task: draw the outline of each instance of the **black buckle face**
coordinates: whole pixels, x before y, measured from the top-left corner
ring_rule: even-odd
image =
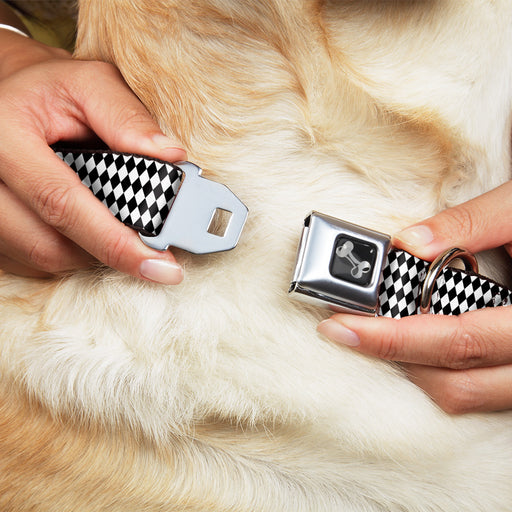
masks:
[[[377,254],[377,246],[346,235],[340,235],[336,240],[330,266],[330,271],[333,277],[362,286],[367,286],[370,284]]]
[[[390,236],[368,229],[313,211],[306,219],[299,247],[294,275],[289,291],[294,298],[329,308],[335,311],[356,313],[367,315],[375,315],[378,307],[378,299],[381,271],[390,246]]]

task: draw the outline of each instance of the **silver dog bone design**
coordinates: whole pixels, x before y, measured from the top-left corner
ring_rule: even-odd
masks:
[[[348,240],[340,246],[336,248],[336,253],[338,257],[346,259],[352,266],[351,273],[352,276],[357,279],[362,277],[363,274],[368,273],[371,269],[371,264],[367,261],[362,261],[353,253],[354,247],[354,243]]]

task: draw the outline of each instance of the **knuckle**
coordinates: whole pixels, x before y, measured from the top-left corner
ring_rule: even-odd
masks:
[[[49,225],[60,231],[68,227],[71,223],[72,219],[70,214],[73,195],[74,187],[64,187],[60,185],[50,184],[39,188],[35,194],[35,208],[44,222]]]
[[[402,352],[402,339],[397,332],[393,331],[392,333],[384,335],[379,336],[376,347],[376,351],[375,355],[381,359],[390,360],[400,360],[399,356]]]
[[[112,64],[102,61],[93,60],[89,61],[80,61],[79,66],[80,72],[90,78],[90,76],[109,78],[119,78],[120,74],[116,67]]]
[[[130,130],[135,128],[136,129],[148,127],[148,123],[153,124],[153,121],[147,111],[141,104],[135,103],[131,106],[125,105],[124,109],[118,111],[118,117],[117,121],[119,128],[117,132],[119,139],[123,137],[129,139],[130,135]],[[123,142],[128,142],[128,140]]]
[[[128,236],[121,236],[113,239],[109,238],[107,243],[105,245],[105,255],[103,259],[103,263],[112,268],[116,269],[120,269],[122,265],[122,261],[124,257],[127,252],[128,245],[130,240]]]
[[[469,371],[461,370],[452,372],[447,377],[443,387],[442,395],[434,398],[438,405],[446,412],[450,414],[463,414],[479,410],[483,404],[480,393]]]
[[[445,217],[443,221],[445,224],[446,220],[449,227],[452,233],[456,233],[458,237],[468,239],[474,231],[475,227],[475,217],[478,218],[478,215],[475,216],[475,212],[464,204],[444,211]]]
[[[31,265],[37,269],[52,274],[56,274],[64,270],[62,257],[59,251],[52,250],[51,247],[46,244],[41,240],[37,240],[33,242],[28,254],[28,258]]]
[[[62,60],[66,59],[70,59],[71,57],[70,53],[68,51],[61,48],[53,47],[51,47],[52,56],[58,59],[62,59]]]
[[[447,347],[444,359],[441,361],[443,366],[452,369],[462,369],[475,367],[487,359],[487,349],[485,341],[472,329],[466,324],[464,315],[458,316],[457,327],[452,333],[446,345]]]

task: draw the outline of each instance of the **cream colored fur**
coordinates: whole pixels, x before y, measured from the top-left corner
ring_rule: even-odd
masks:
[[[368,358],[330,344],[315,333],[316,324],[329,313],[288,300],[287,293],[303,218],[313,209],[389,233],[502,183],[510,177],[510,120],[512,89],[512,4],[507,0],[358,1],[236,0],[81,0],[77,56],[114,62],[165,131],[183,140],[191,158],[212,178],[225,183],[249,206],[250,218],[236,250],[202,257],[175,251],[187,274],[184,283],[174,288],[145,283],[106,269],[83,272],[50,283],[4,275],[0,280],[0,510],[5,511],[379,511],[512,511],[512,415],[508,413],[451,416],[444,413],[393,364]]]

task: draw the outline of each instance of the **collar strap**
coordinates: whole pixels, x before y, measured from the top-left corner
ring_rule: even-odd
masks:
[[[430,313],[456,315],[475,309],[512,304],[512,291],[476,273],[476,260],[468,253],[460,249],[452,249],[443,254],[432,263],[420,259],[402,250],[391,248],[390,236],[313,211],[305,220],[294,273],[289,292],[295,298],[311,303],[328,307],[334,311],[372,315],[379,315],[397,318],[419,313]],[[462,270],[446,266],[455,258],[463,259],[466,269]]]
[[[76,172],[85,186],[122,222],[138,231],[143,242],[157,250],[166,250],[170,245],[198,254],[230,250],[236,246],[248,214],[247,208],[226,186],[202,177],[200,168],[189,162],[170,163],[138,155],[101,151],[56,149],[56,154]],[[212,225],[222,212],[225,229],[220,231]]]

